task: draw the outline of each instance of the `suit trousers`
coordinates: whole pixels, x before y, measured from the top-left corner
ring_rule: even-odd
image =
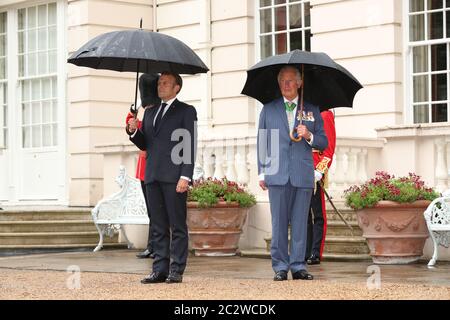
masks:
[[[151,228],[153,244],[153,249],[155,256],[153,263],[153,272],[160,272],[164,273],[175,272],[183,274],[186,266],[188,251],[188,231],[186,219],[187,215],[187,192],[181,193],[176,193],[176,183],[170,183],[155,181],[146,185],[149,208],[151,216]]]
[[[275,272],[282,271],[289,271],[296,272],[300,270],[306,270],[305,256],[306,248],[307,226],[307,218],[313,189],[293,187],[290,181],[285,185],[281,186],[273,185],[268,185],[270,206],[272,219],[272,236],[271,249],[272,267]],[[291,227],[290,252],[288,242],[288,227],[289,223]]]
[[[151,252],[153,251],[152,235],[151,230],[151,218],[150,213],[147,196],[146,190],[146,186],[144,182],[144,181],[141,180],[141,186],[143,193],[148,216],[150,220],[149,227],[148,239],[147,246],[147,250]]]
[[[324,202],[324,195],[321,187],[319,183],[317,183],[316,193],[312,195],[310,211],[308,217],[308,229],[306,258],[310,257],[313,254],[318,257],[321,257],[324,245],[326,229],[326,214],[323,207],[325,203]]]

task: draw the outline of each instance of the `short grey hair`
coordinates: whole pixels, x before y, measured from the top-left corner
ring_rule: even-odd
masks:
[[[278,74],[277,80],[280,81],[281,74],[284,72],[289,71],[295,71],[297,80],[300,81],[302,80],[301,74],[298,68],[295,67],[291,65],[287,65],[287,66],[282,67]]]

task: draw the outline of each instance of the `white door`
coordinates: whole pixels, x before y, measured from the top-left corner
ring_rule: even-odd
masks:
[[[8,27],[7,35],[9,39],[7,52],[16,59],[9,59],[7,80],[9,96],[7,100],[5,109],[9,111],[9,126],[4,126],[7,136],[8,146],[0,157],[0,166],[4,160],[7,172],[5,181],[0,180],[0,200],[2,200],[1,194],[6,192],[9,202],[49,201],[60,201],[65,199],[65,166],[63,129],[64,113],[60,111],[64,106],[61,90],[65,88],[61,83],[64,79],[57,67],[61,65],[61,54],[58,50],[60,37],[57,31],[58,17],[57,12],[62,3],[50,2],[43,4],[32,6],[14,8],[7,11]]]
[[[0,15],[0,201],[4,201],[8,199],[8,161],[9,157],[8,134],[8,113],[7,102],[8,94],[7,96],[8,88],[6,67],[7,65],[7,50],[6,43],[7,39],[6,30],[6,26],[7,22],[6,17],[6,12],[2,12]]]

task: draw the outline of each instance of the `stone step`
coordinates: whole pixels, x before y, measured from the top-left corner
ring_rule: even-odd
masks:
[[[13,233],[0,233],[0,246],[5,245],[10,245],[14,246],[23,245],[34,245],[38,246],[55,245],[62,245],[87,244],[98,243],[99,239],[99,234],[95,231],[89,231],[85,232],[35,232]],[[105,236],[104,239],[105,243],[118,243],[118,233],[111,238]]]
[[[338,254],[324,253],[322,259],[324,261],[371,261],[371,256],[367,254]],[[256,248],[252,249],[240,250],[240,257],[257,258],[262,258],[269,259],[271,258],[270,253],[264,249]]]
[[[343,221],[339,221],[334,220],[330,221],[327,221],[327,230],[326,232],[327,236],[362,236],[362,231],[359,227],[357,222],[355,221],[348,221],[348,224],[353,228],[353,232]]]
[[[60,220],[92,220],[90,208],[51,208],[49,209],[36,207],[34,210],[31,208],[23,208],[20,207],[16,208],[6,208],[0,211],[0,221],[38,221],[53,220],[51,221]]]
[[[337,254],[369,254],[369,249],[366,242],[365,238],[356,236],[349,237],[343,236],[327,236],[325,240],[324,253]]]
[[[29,254],[52,253],[61,252],[84,251],[93,251],[96,247],[98,243],[94,243],[84,244],[75,243],[76,244],[50,245],[0,245],[0,257],[5,256],[9,256]],[[104,243],[102,250],[123,249],[127,249],[127,243]]]
[[[95,231],[97,230],[93,221],[91,220],[37,220],[33,221],[0,221],[0,233],[12,233],[41,232],[78,232]]]
[[[357,222],[357,217],[356,212],[355,212],[352,210],[347,210],[343,211],[339,210],[343,217],[347,222],[353,221]],[[329,210],[327,208],[327,221],[342,221],[342,219],[340,217],[333,209]]]

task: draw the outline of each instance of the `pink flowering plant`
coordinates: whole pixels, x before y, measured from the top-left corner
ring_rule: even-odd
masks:
[[[355,185],[344,191],[347,206],[357,210],[368,207],[372,207],[382,200],[388,200],[403,203],[410,203],[419,200],[427,200],[431,201],[440,196],[439,193],[428,187],[425,184],[418,175],[410,172],[408,176],[396,178],[388,173],[380,171],[381,172],[376,172],[375,178],[374,178],[359,186]]]
[[[195,181],[188,191],[188,201],[193,201],[198,202],[200,207],[212,207],[220,201],[224,201],[228,203],[237,202],[240,207],[250,207],[257,203],[254,195],[247,190],[245,186],[226,179],[221,179],[221,180],[209,178],[207,179],[200,179]]]

